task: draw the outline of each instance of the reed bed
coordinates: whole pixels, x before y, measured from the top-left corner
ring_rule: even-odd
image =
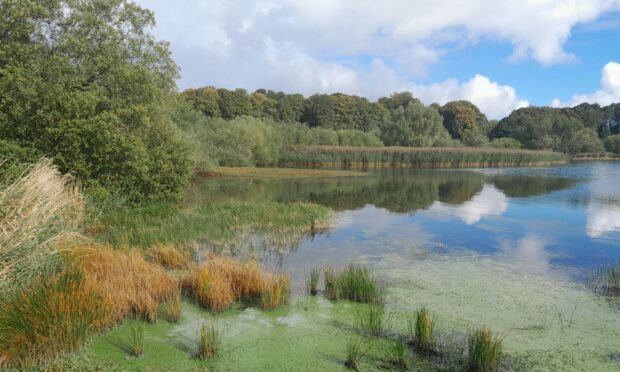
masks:
[[[484,372],[497,370],[499,364],[502,356],[502,338],[494,334],[485,326],[474,331],[469,335],[468,342],[469,347],[468,356],[468,370]]]
[[[179,270],[186,269],[191,265],[191,260],[177,249],[171,244],[157,244],[147,249],[146,255],[149,260],[150,261],[159,265],[167,269],[174,269]]]
[[[347,300],[362,303],[383,303],[382,291],[374,274],[366,266],[351,265],[339,270],[325,269],[324,273],[325,287],[325,294],[331,300]]]
[[[158,318],[163,319],[170,323],[178,323],[182,316],[182,302],[180,298],[176,298],[178,299],[173,299],[160,303],[158,309]]]
[[[325,166],[332,166],[344,168],[365,167],[402,167],[435,168],[495,167],[547,165],[565,163],[569,160],[566,155],[554,152],[495,148],[421,148],[399,147],[357,147],[335,146],[298,146],[282,149],[279,162],[280,166],[310,167]]]
[[[58,250],[56,243],[74,234],[83,217],[84,203],[79,186],[68,176],[62,176],[49,159],[42,158],[13,183],[0,192],[0,292],[6,293],[45,271],[54,271]]]
[[[192,269],[184,281],[183,286],[199,305],[206,308],[215,313],[228,310],[236,300],[249,304],[256,304],[265,310],[272,310],[287,303],[290,292],[290,275],[277,275],[264,272],[260,266],[254,261],[241,262],[229,257],[210,256],[205,263]]]

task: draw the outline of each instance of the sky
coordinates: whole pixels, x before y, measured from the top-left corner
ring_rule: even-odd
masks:
[[[339,92],[367,97],[371,101],[398,91],[408,90],[425,103],[443,103],[460,99],[470,100],[491,118],[502,118],[516,108],[528,106],[571,106],[584,102],[606,105],[620,100],[620,0],[275,0],[269,1],[223,0],[135,0],[139,4],[154,11],[157,24],[152,32],[158,39],[170,42],[173,56],[181,70],[180,89],[208,86],[253,90],[261,88],[307,95]]]

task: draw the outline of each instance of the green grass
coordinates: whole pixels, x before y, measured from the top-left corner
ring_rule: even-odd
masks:
[[[328,166],[351,167],[374,167],[395,166],[429,168],[452,168],[498,166],[521,166],[544,165],[563,163],[568,162],[568,157],[564,154],[542,151],[489,148],[424,148],[390,147],[375,148],[367,147],[317,146],[297,146],[287,148],[282,151],[280,157],[280,164],[286,166]]]
[[[589,283],[590,287],[594,289],[598,293],[608,296],[620,296],[620,264],[606,264],[608,265],[603,265],[597,269]]]
[[[117,247],[125,247],[129,246],[148,247],[158,243],[173,243],[182,244],[204,239],[208,239],[214,242],[232,242],[244,233],[265,233],[275,240],[283,240],[309,233],[319,231],[327,227],[331,212],[329,208],[310,203],[249,202],[225,201],[216,203],[204,203],[182,209],[174,205],[157,203],[116,209],[102,216],[95,224],[95,237],[100,241],[109,243]]]
[[[200,330],[197,350],[195,354],[195,359],[206,360],[211,359],[217,357],[220,351],[221,347],[221,334],[219,330],[217,330],[213,324],[204,324]]]
[[[327,297],[331,300],[347,300],[362,303],[383,303],[383,292],[374,274],[366,266],[352,265],[340,270],[325,269],[325,292]]]
[[[496,370],[500,362],[502,355],[502,338],[494,334],[485,326],[472,332],[468,338],[468,343],[469,347],[468,352],[468,369],[471,371],[479,371],[483,372]]]
[[[313,269],[310,269],[307,275],[307,292],[312,296],[316,296],[318,292],[318,285],[320,278],[320,269],[316,268],[311,268]]]
[[[374,304],[367,307],[366,309],[358,310],[357,314],[357,322],[360,328],[368,335],[377,337],[382,335],[387,327],[387,322],[386,313],[385,309],[383,305]]]
[[[415,313],[413,317],[408,319],[408,327],[409,337],[416,349],[424,353],[429,353],[433,352],[435,346],[434,325],[434,321],[429,311],[424,307],[423,307]]]

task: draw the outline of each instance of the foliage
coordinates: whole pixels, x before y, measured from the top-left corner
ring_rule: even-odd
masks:
[[[620,135],[614,135],[607,137],[604,141],[604,145],[607,151],[616,154],[620,154]]]
[[[381,133],[381,137],[386,146],[394,146],[427,147],[444,145],[450,142],[450,138],[448,133],[442,125],[442,118],[437,110],[432,107],[425,107],[418,99],[414,99],[403,106],[399,106],[391,110],[391,120],[383,126]]]
[[[492,140],[489,145],[492,147],[499,148],[521,149],[522,145],[518,140],[508,137],[502,137],[504,138],[500,138]]]
[[[485,115],[473,104],[467,101],[455,101],[445,104],[440,110],[443,117],[443,124],[453,138],[462,140],[464,144],[471,146],[479,146],[485,142],[486,134],[486,128],[488,125],[488,121]]]
[[[146,31],[155,24],[153,14],[126,0],[71,1],[67,0],[31,1],[6,0],[0,4],[0,29],[5,30],[0,37],[0,91],[4,93],[0,103],[0,138],[9,139],[24,147],[32,147],[38,153],[52,157],[62,172],[70,172],[83,180],[102,185],[111,190],[127,193],[133,199],[173,197],[185,183],[188,175],[186,151],[168,117],[168,108],[175,86],[177,68],[171,58],[167,44],[156,40]]]

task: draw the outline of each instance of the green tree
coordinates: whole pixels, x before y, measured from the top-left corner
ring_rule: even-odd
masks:
[[[447,144],[451,141],[449,135],[442,123],[442,117],[436,109],[431,107],[425,107],[419,100],[415,99],[404,106],[398,106],[392,110],[391,120],[382,128],[381,137],[386,146],[412,146],[419,147],[442,146]]]
[[[479,146],[489,141],[484,139],[487,135],[488,121],[485,115],[473,103],[466,101],[454,101],[446,104],[442,107],[440,111],[443,117],[444,125],[450,134],[454,139],[460,139],[464,144],[472,146]]]
[[[166,43],[155,40],[147,30],[155,24],[153,13],[127,0],[5,0],[0,3],[0,129],[0,137],[12,140],[22,146],[35,148],[38,153],[52,156],[63,172],[71,172],[89,183],[98,183],[112,189],[129,193],[135,199],[174,195],[186,181],[189,172],[187,152],[168,115],[170,106],[174,103],[175,81],[178,71]]]
[[[203,87],[205,88],[192,89],[188,89],[183,92],[183,96],[193,105],[195,109],[201,112],[208,117],[220,117],[221,113],[219,107],[219,95],[216,89],[212,87]]]
[[[219,98],[218,103],[219,109],[223,118],[228,119],[232,119],[240,116],[252,114],[252,105],[250,101],[250,97],[245,89],[241,89],[229,90],[221,88],[217,89],[218,97]]]
[[[612,135],[604,139],[604,144],[607,151],[610,152],[617,154],[620,154],[620,135]]]

